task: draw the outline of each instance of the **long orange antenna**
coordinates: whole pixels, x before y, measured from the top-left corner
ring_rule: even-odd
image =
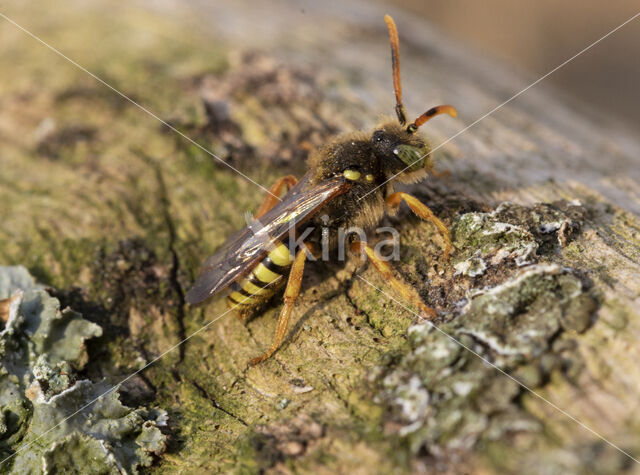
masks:
[[[449,105],[442,105],[431,108],[427,111],[421,115],[412,123],[407,127],[407,132],[411,133],[415,133],[419,127],[435,116],[445,113],[453,117],[457,117],[457,110],[453,106]]]
[[[389,31],[389,37],[391,46],[392,60],[393,81],[396,101],[396,105],[395,108],[400,124],[403,125],[407,122],[405,110],[402,101],[402,91],[399,64],[399,41],[397,29],[394,20],[389,15],[385,15],[384,19]]]

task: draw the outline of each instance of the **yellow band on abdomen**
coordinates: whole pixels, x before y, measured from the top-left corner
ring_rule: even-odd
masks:
[[[268,256],[272,262],[279,266],[284,266],[282,267],[290,266],[293,261],[293,257],[290,252],[288,248],[284,244],[280,243],[279,245],[269,252]]]
[[[266,284],[271,283],[278,279],[282,276],[266,268],[262,262],[254,269],[253,273],[260,281]]]
[[[252,305],[252,304],[255,299],[255,297],[248,297],[244,295],[243,295],[237,291],[235,291],[230,294],[228,298],[229,298],[234,301],[235,304],[240,305]]]
[[[240,287],[245,291],[250,294],[255,295],[261,295],[266,293],[270,291],[270,289],[257,286],[251,282],[247,280],[245,280],[240,283]]]

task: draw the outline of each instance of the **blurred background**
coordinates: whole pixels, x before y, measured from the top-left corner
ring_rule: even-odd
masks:
[[[536,78],[543,75],[640,11],[640,4],[636,1],[562,0],[515,1],[511,0],[428,0],[380,0],[423,16],[448,35],[473,48],[480,54],[498,58],[518,69],[527,71]],[[640,18],[637,18],[573,61],[544,80],[581,101],[590,103],[608,115],[614,114],[632,126],[640,126],[640,95],[637,88],[640,83],[640,55],[637,47],[640,43]]]

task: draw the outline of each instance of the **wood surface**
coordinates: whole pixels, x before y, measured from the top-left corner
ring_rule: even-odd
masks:
[[[264,191],[10,24],[2,20],[0,30],[3,72],[0,84],[0,263],[24,265],[42,282],[54,288],[61,301],[106,328],[103,336],[89,344],[90,360],[85,376],[115,383],[204,326],[209,325],[126,384],[123,390],[132,399],[169,410],[171,444],[151,472],[248,471],[344,473],[421,472],[594,472],[638,471],[635,462],[530,392],[516,385],[508,409],[536,424],[504,431],[492,439],[487,428],[472,437],[470,425],[453,430],[458,446],[431,433],[405,435],[397,415],[398,390],[383,377],[393,373],[415,347],[407,335],[417,316],[390,298],[401,299],[372,269],[351,258],[346,264],[309,264],[284,345],[269,361],[249,369],[246,363],[270,346],[281,304],[277,302],[246,326],[227,314],[223,297],[193,309],[183,299],[202,262],[259,207]],[[463,213],[489,213],[505,201],[533,209],[548,202],[572,216],[575,230],[540,251],[533,265],[562,265],[583,281],[586,294],[596,302],[587,328],[555,335],[545,354],[562,353],[564,363],[551,367],[534,391],[631,455],[640,458],[640,343],[640,141],[626,126],[539,83],[453,139],[446,141],[535,80],[457,44],[420,18],[372,2],[273,2],[168,2],[119,4],[71,2],[56,6],[56,15],[40,15],[44,2],[8,5],[2,12],[264,187],[286,174],[302,175],[308,151],[338,133],[375,127],[383,115],[392,116],[394,106],[384,13],[391,13],[398,23],[405,104],[410,117],[442,102],[456,105],[459,118],[439,117],[422,128],[434,147],[447,141],[435,154],[437,168],[452,174],[405,188],[423,200],[453,229]],[[524,270],[510,261],[477,278],[456,276],[456,255],[444,262],[438,232],[403,208],[398,217],[384,221],[402,231],[402,249],[398,272],[440,316],[438,323],[453,328],[472,289],[509,284]],[[459,414],[472,414],[479,403],[471,397],[460,402]],[[490,410],[482,417],[491,425],[499,416]],[[491,381],[510,381],[492,368]],[[440,409],[430,391],[431,408]],[[515,362],[506,372],[522,370]]]

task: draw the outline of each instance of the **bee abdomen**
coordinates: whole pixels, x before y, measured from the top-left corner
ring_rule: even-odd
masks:
[[[260,263],[255,266],[249,274],[231,285],[231,294],[227,297],[229,305],[235,307],[241,312],[253,307],[256,307],[270,299],[284,284],[294,258],[288,247],[279,242],[267,255]]]

